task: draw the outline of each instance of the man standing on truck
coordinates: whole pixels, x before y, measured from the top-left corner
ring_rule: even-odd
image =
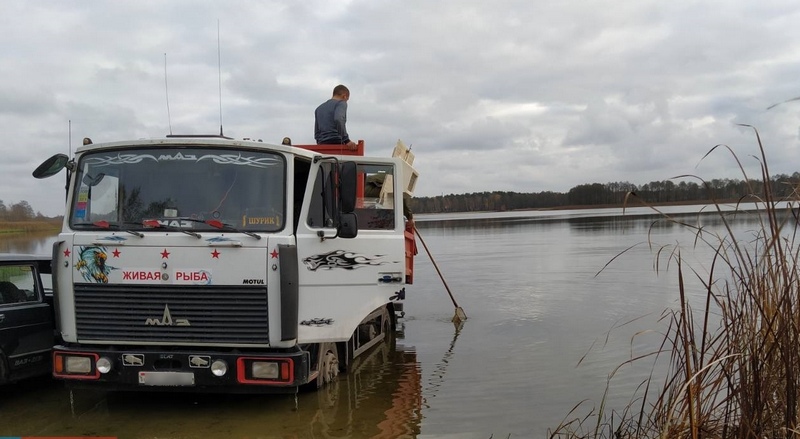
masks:
[[[357,150],[357,144],[351,141],[346,129],[346,124],[347,102],[350,96],[349,89],[345,86],[340,84],[333,89],[332,98],[318,106],[315,111],[315,128],[314,133],[317,144],[341,144],[346,146],[350,150]]]

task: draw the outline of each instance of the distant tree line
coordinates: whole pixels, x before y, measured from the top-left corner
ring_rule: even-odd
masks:
[[[763,193],[763,181],[755,180],[748,181],[733,179],[715,179],[708,181],[681,181],[677,183],[670,180],[654,181],[638,186],[629,182],[592,183],[575,186],[565,193],[554,192],[522,193],[501,191],[427,197],[414,197],[411,201],[412,210],[416,213],[463,212],[551,208],[578,206],[621,205],[630,191],[643,201],[654,204],[675,203],[685,203],[738,200],[754,194],[758,195]],[[791,175],[782,174],[772,177],[770,182],[774,195],[780,199],[797,199],[800,188],[800,173],[796,172]]]
[[[0,199],[0,221],[23,221],[37,219],[48,219],[39,212],[34,213],[33,209],[27,201],[23,200],[17,203],[8,206]]]
[[[675,203],[685,203],[738,200],[753,194],[763,194],[763,182],[759,180],[748,181],[724,178],[702,182],[698,181],[681,181],[677,183],[670,180],[654,181],[638,186],[629,182],[592,183],[575,186],[565,193],[548,191],[533,193],[522,193],[510,191],[501,191],[461,194],[454,194],[430,197],[415,197],[411,199],[411,208],[416,213],[464,212],[553,208],[577,206],[622,205],[628,192],[633,192],[643,201],[654,204]],[[770,182],[774,195],[779,199],[800,199],[800,171],[790,175],[780,174],[771,178]],[[20,221],[49,218],[36,211],[24,200],[8,206],[0,199],[0,221]]]

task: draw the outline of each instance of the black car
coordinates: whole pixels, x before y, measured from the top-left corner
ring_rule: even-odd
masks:
[[[54,313],[51,283],[51,257],[15,254],[0,254],[0,384],[17,381],[29,377],[51,373],[51,349],[54,343]]]

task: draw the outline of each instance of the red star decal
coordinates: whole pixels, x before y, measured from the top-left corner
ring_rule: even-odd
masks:
[[[112,253],[114,258],[118,258],[120,254],[120,251],[117,249],[115,249]]]
[[[211,253],[212,257],[213,258],[214,258],[218,259],[220,254],[216,249]]]
[[[64,252],[63,251],[65,257],[69,257],[71,253],[69,249],[65,249]]]
[[[277,249],[274,249],[270,254],[271,258],[278,258],[278,254],[279,256]]]
[[[161,251],[161,255],[162,259],[168,259],[168,258],[170,254],[165,248],[162,253]]]

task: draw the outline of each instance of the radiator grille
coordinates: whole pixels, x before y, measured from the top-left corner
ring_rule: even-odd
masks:
[[[147,286],[78,284],[75,287],[75,300],[77,333],[79,340],[89,340],[178,344],[268,344],[268,324],[267,291],[265,287],[242,286]]]

